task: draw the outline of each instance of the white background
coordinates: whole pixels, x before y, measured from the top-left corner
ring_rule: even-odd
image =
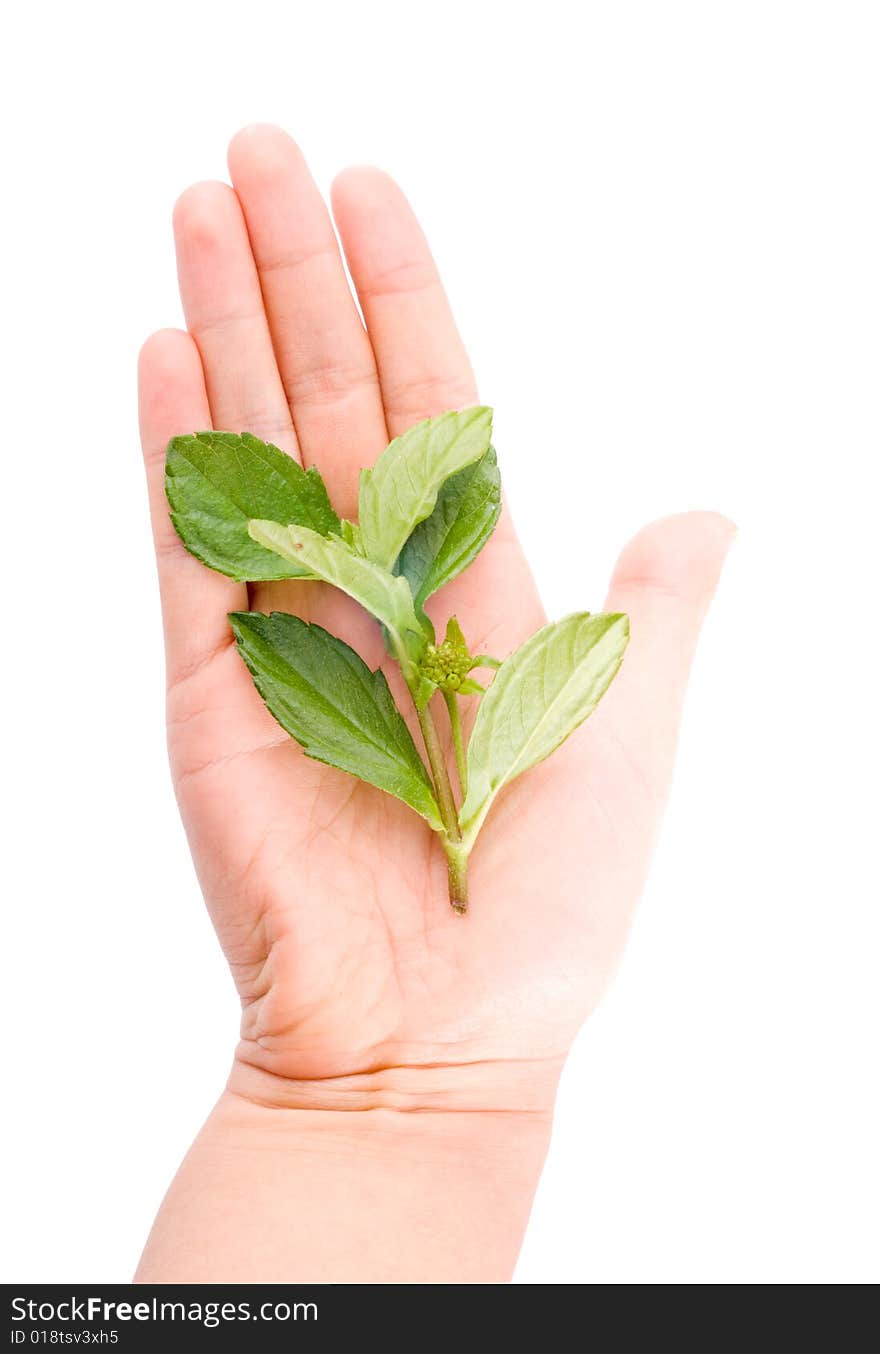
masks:
[[[877,737],[877,477],[880,196],[877,6],[869,3],[436,3],[17,6],[3,81],[4,377],[3,480],[6,826],[4,1208],[3,1280],[128,1280],[163,1189],[225,1077],[237,1006],[198,893],[165,767],[159,616],[135,427],[135,350],[150,329],[180,321],[169,226],[172,199],[192,179],[223,176],[226,138],[251,120],[279,121],[299,138],[323,186],[347,162],[379,162],[402,180],[429,232],[496,425],[508,493],[552,615],[599,604],[618,547],[647,518],[703,506],[729,512],[742,527],[696,663],[671,809],[630,948],[615,989],[582,1035],[566,1073],[552,1150],[518,1271],[521,1282],[805,1283],[876,1281]]]

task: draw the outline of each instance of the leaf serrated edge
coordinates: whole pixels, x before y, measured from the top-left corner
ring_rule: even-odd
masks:
[[[402,717],[381,669],[371,669],[352,649],[353,656],[361,662],[372,683],[380,682],[409,739],[416,762],[391,754],[387,744],[381,744],[330,703],[322,692],[308,684],[343,724],[347,724],[377,751],[387,755],[403,770],[409,770],[414,780],[418,780],[425,793],[425,802],[430,812],[420,809],[410,800],[383,786],[376,786],[353,771],[322,755],[281,725],[289,736],[310,759],[331,767],[397,799],[425,819],[434,831],[441,832],[443,826],[430,778],[406,724]],[[254,615],[266,616],[259,612],[229,612],[227,616],[233,631],[238,653],[248,670],[259,695],[269,709],[269,700],[264,681],[248,655],[239,630],[244,629],[266,641],[264,637],[245,623]],[[311,630],[319,631],[348,648],[344,641],[316,623],[301,621]],[[270,621],[277,616],[287,616],[291,613],[273,611],[265,617]],[[394,744],[399,754],[405,751],[395,737]],[[361,674],[355,670],[354,676],[361,684]]]

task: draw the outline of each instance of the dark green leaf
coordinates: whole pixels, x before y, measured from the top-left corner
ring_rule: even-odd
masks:
[[[174,524],[187,549],[208,566],[241,582],[310,576],[306,567],[283,559],[255,542],[248,533],[248,520],[255,518],[306,526],[323,536],[340,530],[340,522],[331,505],[323,481],[314,467],[305,472],[289,455],[248,433],[205,432],[173,438],[168,447],[166,462],[166,491]]]
[[[312,758],[338,768],[404,801],[438,830],[443,827],[428,775],[381,671],[372,672],[354,650],[321,627],[284,613],[242,612],[229,615],[238,648],[253,677],[256,686],[273,716]]]
[[[465,569],[482,549],[495,527],[501,509],[501,488],[495,450],[491,447],[480,459],[449,478],[440,490],[434,509],[414,530],[404,546],[397,563],[397,570],[408,579],[418,608],[422,607],[426,599]]]

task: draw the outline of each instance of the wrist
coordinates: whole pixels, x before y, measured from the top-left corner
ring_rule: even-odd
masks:
[[[406,1114],[421,1113],[481,1114],[514,1121],[550,1121],[563,1060],[557,1057],[488,1059],[463,1062],[434,1062],[427,1064],[384,1065],[348,1074],[305,1078],[278,1074],[250,1060],[246,1044],[238,1049],[227,1085],[228,1093],[258,1108],[292,1111],[346,1113],[380,1112]]]
[[[512,1273],[550,1137],[552,1094],[559,1068],[555,1063],[504,1062],[378,1068],[366,1073],[298,1080],[269,1072],[237,1056],[226,1089],[189,1152],[163,1204],[137,1275],[140,1282],[369,1282],[416,1283],[505,1282]]]
[[[249,1157],[276,1164],[273,1172],[280,1182],[292,1171],[308,1174],[319,1197],[338,1190],[344,1200],[344,1222],[356,1236],[364,1220],[374,1261],[382,1265],[377,1273],[363,1269],[360,1248],[353,1245],[350,1270],[333,1271],[338,1280],[402,1282],[507,1282],[511,1276],[551,1138],[552,1099],[526,1069],[477,1064],[470,1068],[416,1068],[389,1068],[371,1073],[299,1083],[253,1068],[234,1068],[227,1089],[213,1113],[212,1135],[222,1146],[223,1158],[237,1163]]]

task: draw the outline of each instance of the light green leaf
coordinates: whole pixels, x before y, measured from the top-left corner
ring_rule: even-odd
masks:
[[[341,539],[327,539],[301,526],[283,527],[271,521],[250,521],[249,530],[253,540],[287,560],[300,564],[312,575],[338,588],[352,597],[386,627],[391,636],[397,655],[417,657],[424,641],[408,584],[404,578],[394,576],[358,554]]]
[[[495,450],[491,447],[481,458],[449,478],[441,488],[432,513],[416,527],[403,547],[396,567],[409,581],[417,608],[421,608],[427,598],[465,569],[482,549],[495,527],[501,508],[501,487]]]
[[[286,613],[230,613],[230,620],[238,648],[267,707],[284,729],[301,745],[308,756],[338,768],[404,801],[439,831],[443,827],[429,778],[407,727],[394,702],[383,673],[371,671],[355,651],[322,628]]]
[[[459,816],[465,841],[472,843],[496,795],[507,783],[551,754],[591,713],[619,669],[629,635],[629,623],[626,615],[577,613],[541,629],[503,662],[479,707],[468,749],[468,792]]]
[[[284,452],[248,433],[204,432],[171,439],[166,456],[166,491],[174,524],[186,548],[208,566],[241,582],[298,577],[308,573],[297,561],[284,560],[263,548],[248,535],[248,521],[252,518],[269,519],[283,524],[298,523],[323,535],[340,530],[340,521],[333,510],[320,474],[313,468],[306,472]]]
[[[358,554],[363,554],[360,544],[360,533],[358,525],[344,518],[341,522],[339,535],[343,542]]]
[[[390,443],[371,470],[362,471],[359,495],[359,522],[362,546],[367,558],[389,570],[393,568],[404,545],[416,526],[433,512],[439,489],[447,479],[485,454],[491,441],[492,409],[479,406],[462,412],[452,412],[421,422]]]
[[[438,689],[436,684],[419,672],[413,691],[413,698],[416,709],[420,714],[426,709],[434,692]]]

